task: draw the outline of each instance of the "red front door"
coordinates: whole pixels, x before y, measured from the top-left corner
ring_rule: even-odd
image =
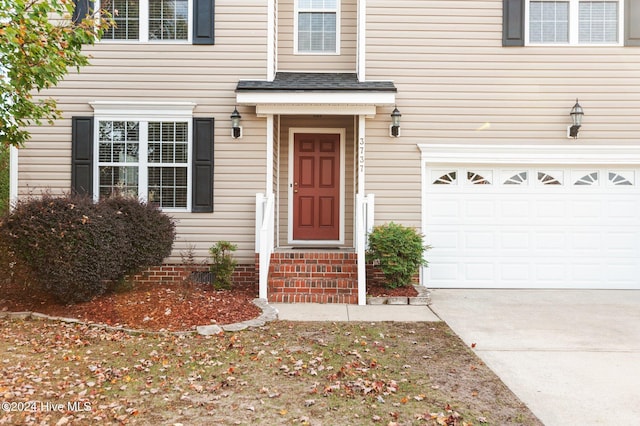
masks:
[[[293,240],[339,240],[340,232],[340,134],[309,134],[299,133],[294,135],[293,227]]]

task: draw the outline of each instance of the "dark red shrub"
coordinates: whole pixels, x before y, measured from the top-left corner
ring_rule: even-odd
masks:
[[[136,200],[109,200],[95,204],[90,199],[73,196],[55,197],[45,195],[20,202],[10,214],[6,215],[0,224],[0,238],[13,254],[15,260],[29,269],[38,280],[39,285],[62,302],[71,303],[89,300],[95,296],[104,293],[112,283],[122,280],[126,275],[160,263],[170,252],[175,234],[173,221],[157,210],[141,204]],[[154,234],[150,231],[155,225],[159,231]]]

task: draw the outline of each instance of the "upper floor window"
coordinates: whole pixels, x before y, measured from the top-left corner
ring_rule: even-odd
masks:
[[[537,0],[528,0],[528,28],[527,35],[529,44],[619,44],[621,39],[621,0],[565,0],[559,1]]]
[[[295,47],[296,53],[314,53],[335,54],[339,52],[339,9],[338,0],[297,0],[297,7],[295,16],[296,36]]]
[[[191,19],[190,13],[192,0],[102,0],[102,6],[109,10],[115,22],[115,26],[104,33],[103,40],[117,40],[152,41],[160,40],[167,41],[189,41]]]

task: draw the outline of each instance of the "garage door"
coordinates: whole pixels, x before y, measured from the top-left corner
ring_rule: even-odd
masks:
[[[500,165],[495,167],[476,165],[429,165],[424,170],[424,229],[427,241],[433,247],[427,254],[430,265],[424,271],[425,285],[432,288],[590,288],[640,289],[640,168],[628,167]]]

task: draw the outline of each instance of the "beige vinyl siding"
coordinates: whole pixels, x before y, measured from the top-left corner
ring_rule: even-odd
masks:
[[[266,1],[248,0],[239,3],[231,0],[216,0],[215,45],[195,45],[179,43],[102,42],[86,49],[93,57],[91,66],[83,68],[79,75],[73,71],[57,88],[47,91],[46,95],[56,97],[65,116],[53,126],[33,127],[33,139],[20,151],[19,178],[21,195],[38,194],[45,190],[58,194],[70,191],[71,117],[76,115],[93,116],[93,111],[88,102],[109,100],[122,101],[184,101],[197,103],[193,116],[215,117],[214,213],[175,213],[178,235],[171,261],[180,261],[180,254],[192,246],[200,259],[207,259],[209,247],[219,240],[228,240],[239,245],[237,256],[240,263],[254,263],[255,193],[264,192],[265,164],[266,119],[256,118],[254,108],[237,106],[243,117],[243,139],[231,139],[230,115],[235,105],[235,89],[238,79],[262,79],[266,77]]]
[[[321,55],[309,54],[294,54],[294,16],[295,0],[278,0],[277,65],[278,71],[352,72],[356,72],[357,42],[357,0],[341,0],[340,5],[340,55],[325,54]]]
[[[640,109],[640,58],[638,48],[611,46],[502,47],[502,0],[461,0],[439,1],[405,0],[395,1],[367,0],[367,26],[366,73],[368,80],[393,80],[398,89],[397,105],[402,114],[401,137],[397,139],[386,138],[391,108],[379,108],[375,119],[367,122],[367,192],[376,193],[376,220],[380,222],[403,219],[417,226],[420,220],[420,154],[415,144],[423,143],[534,144],[637,144],[640,125],[637,116]],[[570,122],[569,112],[577,97],[586,112],[578,140],[567,139],[566,130]]]
[[[288,186],[289,156],[289,131],[290,127],[301,128],[345,128],[345,185],[343,189],[345,200],[344,225],[345,246],[350,248],[353,244],[354,196],[354,158],[355,154],[354,145],[355,138],[353,117],[347,116],[308,117],[302,116],[282,116],[280,122],[280,137],[279,154],[280,162],[278,178],[279,183],[278,202],[279,215],[278,230],[278,245],[283,246],[288,245],[288,212],[289,190]]]

